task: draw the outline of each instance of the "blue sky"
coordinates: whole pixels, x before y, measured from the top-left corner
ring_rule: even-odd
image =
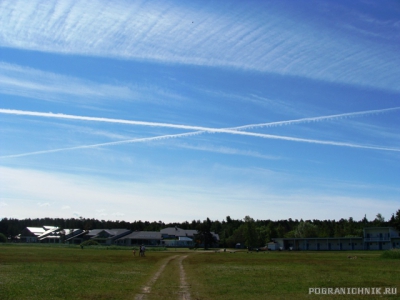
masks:
[[[257,219],[307,219],[374,218],[379,212],[387,219],[399,209],[400,181],[400,6],[399,1],[94,1],[1,1],[0,10],[0,218],[79,217],[110,220],[187,221],[209,218],[221,220],[228,216],[240,219],[247,215]]]

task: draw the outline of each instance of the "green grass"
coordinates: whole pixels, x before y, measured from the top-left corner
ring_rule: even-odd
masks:
[[[139,292],[141,287],[157,268],[157,264],[165,253],[157,252],[158,256],[149,256],[145,258],[134,257],[131,250],[122,251],[118,250],[101,251],[97,248],[92,249],[88,247],[83,250],[79,247],[39,247],[19,245],[15,246],[0,246],[0,299],[26,299],[132,299],[132,296]]]
[[[400,249],[391,249],[393,250],[384,251],[381,255],[382,258],[389,259],[400,259]]]
[[[245,297],[249,299],[300,299],[319,298],[308,294],[308,289],[312,287],[325,287],[329,288],[342,287],[397,287],[400,294],[400,261],[388,261],[380,259],[380,252],[370,252],[271,252],[249,253],[245,252],[231,253],[214,253],[194,255],[189,257],[186,261],[186,269],[192,283],[193,294],[200,299],[241,299]],[[332,299],[349,296],[326,295],[320,295],[325,299]],[[365,295],[355,296],[351,295],[350,299],[366,297]],[[352,260],[347,256],[358,257]]]
[[[146,295],[146,299],[178,299],[180,286],[178,257],[188,255],[182,262],[190,289],[191,299],[320,299],[366,299],[374,299],[373,295],[348,296],[308,295],[308,288],[313,287],[325,287],[329,288],[342,287],[397,287],[398,295],[390,298],[394,299],[400,296],[400,259],[381,259],[382,251],[336,252],[263,252],[256,253],[238,252],[234,253],[195,251],[184,249],[147,252],[145,258],[132,256],[132,248],[112,248],[86,247],[82,250],[79,246],[41,245],[0,245],[0,299],[8,300],[21,299],[134,299],[169,257],[178,256],[169,262],[157,280],[151,287],[151,293]],[[358,257],[352,260],[347,256]]]

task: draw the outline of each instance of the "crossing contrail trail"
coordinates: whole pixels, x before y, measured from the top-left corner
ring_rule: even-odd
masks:
[[[376,110],[372,110],[356,112],[346,113],[331,115],[315,117],[311,117],[285,121],[281,121],[265,123],[251,124],[242,126],[234,127],[235,130],[240,130],[263,127],[268,127],[286,125],[290,125],[300,123],[328,120],[329,119],[335,119],[349,117],[353,117],[363,115],[367,115],[371,114],[382,113],[396,110],[400,110],[400,107],[396,107],[392,108],[382,109]]]
[[[382,109],[340,114],[325,116],[297,119],[295,120],[281,121],[267,123],[253,124],[235,127],[218,129],[206,127],[150,122],[136,121],[80,116],[49,113],[25,111],[16,110],[0,109],[0,113],[55,118],[105,122],[117,123],[134,125],[151,126],[186,129],[195,129],[198,131],[178,134],[165,135],[153,137],[141,138],[112,142],[63,148],[54,149],[11,155],[1,156],[0,158],[11,158],[50,153],[72,150],[93,148],[131,143],[152,141],[164,139],[185,137],[200,134],[207,132],[224,133],[257,137],[261,138],[272,139],[300,142],[335,146],[368,149],[400,152],[400,149],[384,147],[361,145],[348,143],[298,138],[293,137],[238,131],[241,130],[251,128],[272,126],[285,125],[338,118],[377,113],[381,113],[400,109],[399,106],[394,108]]]
[[[39,117],[51,118],[68,119],[86,121],[102,122],[123,124],[132,125],[145,126],[158,127],[171,128],[191,130],[211,132],[218,132],[234,134],[238,134],[237,130],[260,127],[284,125],[299,123],[332,119],[343,117],[348,117],[360,115],[364,115],[399,110],[399,107],[385,109],[364,111],[316,117],[298,119],[294,120],[255,124],[241,126],[229,128],[220,128],[222,129],[198,126],[176,124],[153,122],[139,121],[120,119],[105,118],[73,115],[38,112],[17,110],[5,109],[0,109],[0,113],[4,114],[21,115]]]
[[[86,145],[71,147],[46,150],[25,153],[17,154],[12,155],[0,156],[0,158],[14,158],[35,155],[53,153],[57,152],[84,149],[94,148],[132,143],[146,142],[160,140],[164,139],[185,137],[205,133],[205,131],[198,131],[192,132],[179,134],[165,135],[153,137],[132,139],[128,140],[95,144],[90,145]],[[374,150],[391,151],[400,152],[400,149],[374,146],[369,146],[347,143],[329,141],[325,141],[309,139],[296,138],[284,136],[269,135],[265,134],[251,133],[247,133],[243,135],[249,135],[262,138],[273,139],[317,144],[336,146],[355,148],[368,149]]]
[[[199,134],[204,132],[202,131],[195,132],[185,133],[179,134],[165,135],[153,137],[141,138],[119,141],[102,143],[96,144],[76,146],[74,147],[61,148],[46,150],[31,152],[19,154],[12,155],[0,156],[0,158],[12,158],[28,156],[33,155],[45,154],[58,152],[82,149],[96,148],[104,146],[109,146],[125,144],[130,143],[134,143],[154,141],[159,140],[172,138],[176,138],[189,136]]]

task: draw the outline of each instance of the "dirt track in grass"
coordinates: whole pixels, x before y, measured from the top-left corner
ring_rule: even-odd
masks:
[[[135,296],[134,300],[144,300],[152,297],[152,291],[153,287],[163,273],[166,267],[171,268],[179,268],[179,286],[177,295],[177,299],[185,300],[189,300],[191,299],[190,295],[189,286],[187,283],[186,276],[183,266],[182,262],[188,255],[175,255],[166,259],[162,264],[158,270],[154,274],[148,282],[147,284],[142,287],[141,292]],[[177,261],[177,266],[173,263]]]

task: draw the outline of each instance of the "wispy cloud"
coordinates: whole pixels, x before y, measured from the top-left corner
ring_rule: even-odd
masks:
[[[53,2],[49,1],[1,1],[0,8],[0,46],[50,52],[124,58],[136,60],[148,60],[169,63],[230,67],[286,74],[333,82],[361,85],[400,92],[397,80],[400,76],[400,70],[391,66],[400,64],[396,49],[382,45],[371,45],[367,39],[345,35],[331,31],[307,20],[294,20],[278,5],[271,5],[266,9],[259,9],[253,6],[239,3],[228,10],[221,4],[204,5],[196,2],[184,2],[147,1],[137,2],[125,1],[115,2],[96,0],[80,2],[74,1]],[[397,26],[396,22],[387,26]],[[348,65],[353,65],[350,71]]]
[[[192,207],[195,212],[190,218],[203,218],[207,216],[213,219],[221,218],[220,212],[222,211],[234,218],[242,218],[245,212],[255,218],[266,219],[265,210],[260,210],[260,205],[270,208],[267,217],[273,219],[301,218],[332,219],[339,219],[343,217],[343,210],[337,210],[336,207],[342,207],[349,211],[352,217],[361,219],[365,213],[370,217],[380,212],[389,218],[398,205],[395,191],[383,204],[381,197],[363,196],[342,196],[324,192],[287,189],[284,194],[275,194],[273,186],[278,174],[264,174],[262,170],[255,170],[255,174],[260,180],[271,178],[272,183],[266,179],[263,185],[242,184],[237,182],[233,183],[209,182],[209,174],[200,179],[200,184],[205,186],[199,186],[199,180],[184,178],[174,178],[177,182],[186,183],[180,185],[169,182],[163,183],[157,180],[148,185],[130,181],[126,182],[103,178],[42,172],[33,170],[0,167],[0,176],[3,184],[0,188],[3,194],[7,185],[9,193],[13,192],[13,196],[9,198],[10,205],[2,207],[4,217],[15,217],[17,211],[20,219],[31,217],[46,217],[51,211],[52,207],[39,207],[36,203],[51,203],[55,198],[60,203],[67,203],[72,208],[65,210],[57,210],[57,216],[66,218],[74,216],[89,218],[105,216],[106,211],[109,218],[117,219],[121,217],[120,212],[133,212],[122,216],[130,221],[139,219],[152,221],[155,217],[154,206],[163,212],[157,215],[157,220],[161,219],[166,222],[180,221],[187,221],[187,206]],[[236,170],[235,172],[243,175],[243,170]],[[102,209],[93,210],[94,204]],[[174,213],[167,209],[175,206]],[[213,212],[209,210],[210,204],[214,207]],[[256,203],[258,205],[249,205],[249,201]],[[292,208],[291,212],[286,211],[288,206]],[[206,179],[206,184],[201,181]],[[34,201],[32,206],[29,201]]]
[[[67,102],[76,101],[83,99],[87,101],[94,101],[116,99],[128,99],[137,98],[136,93],[128,87],[106,84],[102,84],[76,78],[30,68],[0,62],[0,93],[21,96],[50,101],[63,101]]]
[[[133,139],[128,140],[87,145],[47,150],[18,154],[2,156],[0,158],[11,158],[50,153],[73,150],[93,148],[131,143],[146,142],[165,139],[186,137],[206,133],[224,133],[228,134],[249,136],[268,139],[273,139],[297,142],[335,146],[376,150],[400,152],[400,149],[396,148],[362,145],[350,143],[309,139],[300,138],[277,135],[264,134],[242,131],[249,128],[278,126],[327,120],[332,119],[344,118],[364,115],[381,113],[399,110],[399,107],[392,108],[340,114],[333,115],[298,119],[296,120],[282,121],[267,123],[253,124],[229,128],[215,128],[196,126],[164,123],[139,121],[93,117],[71,115],[48,113],[27,111],[3,109],[0,109],[0,114],[23,115],[39,117],[68,119],[99,122],[103,122],[143,126],[170,128],[174,128],[188,130],[196,130],[196,131],[184,133],[163,135],[159,136]]]
[[[112,213],[112,216],[115,218],[119,218],[125,216],[125,214],[120,212],[116,212]]]
[[[232,155],[237,155],[253,157],[264,159],[280,159],[280,157],[269,155],[262,154],[256,151],[248,150],[239,150],[234,148],[223,146],[201,145],[191,145],[183,143],[177,145],[182,148],[194,150],[199,151],[203,151],[223,154]]]
[[[112,146],[133,143],[147,142],[166,139],[173,138],[185,137],[199,134],[204,133],[200,131],[198,132],[194,132],[178,134],[165,135],[153,137],[143,138],[139,138],[121,141],[103,143],[87,145],[78,146],[65,148],[61,148],[48,150],[38,151],[21,154],[9,155],[0,157],[1,158],[13,158],[33,155],[46,154],[58,152],[75,150],[82,149],[99,148],[97,147]]]

